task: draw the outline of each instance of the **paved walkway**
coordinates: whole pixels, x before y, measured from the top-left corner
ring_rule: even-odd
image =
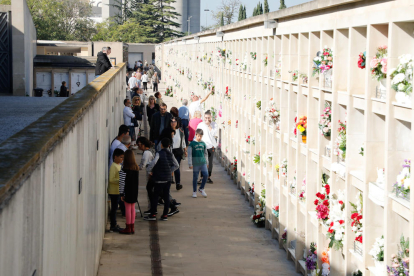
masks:
[[[173,186],[172,196],[183,204],[178,208],[181,212],[165,221],[149,222],[143,221],[139,215],[135,223],[135,235],[121,235],[117,233],[106,233],[100,263],[98,276],[129,275],[199,276],[274,275],[300,275],[295,272],[293,263],[286,260],[286,254],[284,250],[279,249],[277,241],[271,238],[271,232],[262,228],[256,228],[250,220],[253,210],[245,200],[219,163],[215,160],[212,178],[215,184],[207,184],[206,189],[208,197],[192,198],[192,173],[188,168],[187,160],[181,163],[183,189],[177,192]],[[151,260],[151,246],[155,252],[157,247],[154,243],[154,231],[150,232],[150,227],[157,226],[160,250],[161,260]],[[139,200],[142,210],[146,210],[147,204],[145,183],[141,180],[139,192]],[[122,228],[125,224],[125,220],[118,217],[118,223]],[[156,265],[162,263],[162,275],[157,269]],[[144,172],[140,172],[140,179],[145,179]],[[172,103],[171,99],[163,99],[167,104]],[[139,161],[142,155],[139,153],[136,160]],[[159,213],[163,212],[160,205]]]

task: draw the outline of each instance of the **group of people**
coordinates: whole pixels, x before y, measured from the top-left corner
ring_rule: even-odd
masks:
[[[211,95],[209,94],[203,99],[193,95],[192,102],[188,107],[188,100],[184,99],[180,108],[173,107],[167,112],[167,104],[162,101],[161,93],[156,91],[155,96],[150,96],[146,108],[140,94],[131,96],[132,100],[124,99],[124,125],[120,126],[118,136],[112,141],[109,153],[109,180],[108,193],[111,200],[110,231],[133,235],[136,210],[135,205],[138,201],[139,170],[146,170],[146,188],[151,208],[143,213],[145,220],[157,220],[157,205],[165,205],[159,220],[165,221],[179,212],[178,208],[181,204],[171,197],[170,186],[174,183],[177,191],[182,189],[180,166],[182,160],[188,159],[189,168],[193,170],[193,198],[197,198],[197,191],[204,197],[208,197],[205,188],[206,183],[213,183],[211,176],[214,152],[217,147],[217,124],[212,121],[212,115],[209,110],[204,113],[203,121],[201,117],[202,111],[201,105]],[[134,122],[142,122],[145,109],[150,129],[148,138],[142,136],[134,128],[138,127]],[[131,82],[138,87],[144,83],[146,72],[142,74],[139,69],[134,78],[142,82],[129,79],[128,84],[131,89]],[[126,226],[123,230],[117,225],[116,214],[118,207],[126,218]],[[139,166],[135,159],[134,149],[140,149],[143,153]],[[197,184],[202,185],[197,189]]]

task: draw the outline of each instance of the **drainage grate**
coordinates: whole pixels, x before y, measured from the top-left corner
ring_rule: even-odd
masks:
[[[150,221],[149,223],[150,241],[151,259],[151,263],[152,275],[155,276],[161,276],[163,275],[162,270],[161,255],[160,250],[159,239],[158,230],[158,226],[157,221]]]

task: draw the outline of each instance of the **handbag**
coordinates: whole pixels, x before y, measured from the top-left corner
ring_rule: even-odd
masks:
[[[134,127],[138,127],[138,122],[136,118],[132,118],[132,122],[134,126]]]

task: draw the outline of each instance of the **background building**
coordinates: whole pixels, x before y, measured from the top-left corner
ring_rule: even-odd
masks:
[[[200,26],[201,4],[201,0],[178,0],[170,6],[174,7],[177,13],[181,14],[176,21],[178,23],[182,26],[176,29],[182,32],[188,32],[188,23],[190,23],[190,33],[196,33],[200,31]],[[190,22],[186,21],[191,17]]]

